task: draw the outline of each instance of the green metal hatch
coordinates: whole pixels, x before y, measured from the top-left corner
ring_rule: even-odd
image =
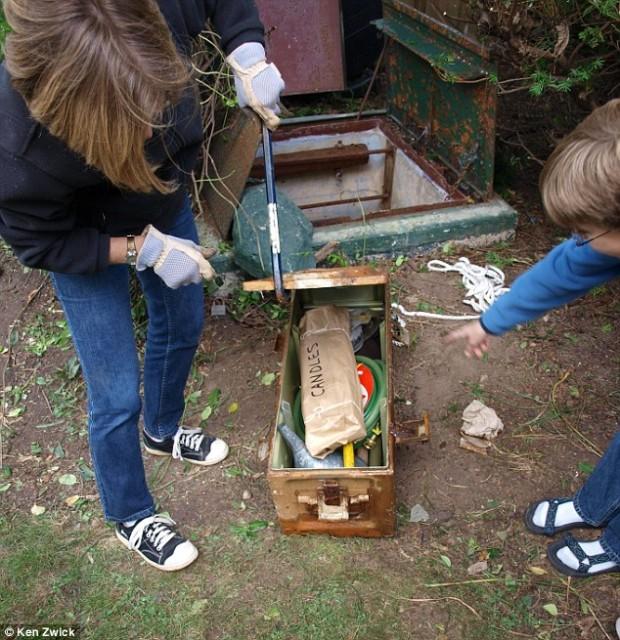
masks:
[[[452,170],[457,184],[471,189],[484,200],[492,196],[495,142],[496,92],[496,70],[487,50],[475,41],[447,25],[437,21],[400,0],[383,0],[384,18],[376,23],[387,37],[385,64],[388,80],[388,113],[407,130],[413,131],[418,142],[429,158],[437,158]]]

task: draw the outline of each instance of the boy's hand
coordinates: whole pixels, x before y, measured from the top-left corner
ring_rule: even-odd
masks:
[[[489,334],[487,334],[478,320],[473,320],[462,327],[451,332],[445,340],[448,344],[462,339],[466,340],[465,354],[469,359],[474,355],[478,358],[482,358],[484,354],[488,351],[489,343]]]

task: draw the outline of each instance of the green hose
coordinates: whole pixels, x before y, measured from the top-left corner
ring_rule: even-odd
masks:
[[[384,366],[381,361],[371,359],[364,356],[356,356],[356,361],[365,365],[369,368],[373,376],[375,390],[364,410],[364,421],[367,433],[366,437],[370,437],[372,430],[380,419],[380,412],[383,399],[386,397],[386,380]],[[305,426],[303,420],[301,408],[301,390],[299,390],[295,398],[293,408],[293,416],[296,432],[303,438],[305,438]],[[365,438],[354,443],[356,447],[361,446]]]

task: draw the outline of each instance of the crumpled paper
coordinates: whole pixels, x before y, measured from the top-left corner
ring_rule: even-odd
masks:
[[[460,446],[465,449],[481,453],[486,455],[488,449],[491,445],[491,441],[503,430],[504,426],[502,421],[494,410],[478,400],[473,400],[465,409],[462,416],[463,422],[461,429],[461,436]]]

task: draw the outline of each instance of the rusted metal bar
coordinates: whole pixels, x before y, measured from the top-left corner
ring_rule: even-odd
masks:
[[[351,198],[313,203],[298,205],[301,210],[346,204],[376,200],[384,200],[388,194],[383,193],[381,194]]]
[[[361,112],[354,112],[331,114],[322,114],[307,116],[299,116],[287,118],[281,118],[280,125],[280,130],[284,127],[294,125],[323,123],[331,121],[346,120],[357,118],[358,114],[363,118],[382,116],[387,115],[387,109],[382,108],[380,109],[372,109]]]
[[[310,124],[296,128],[292,130],[285,128],[276,130],[273,135],[274,141],[290,140],[313,135],[322,135],[343,134],[362,131],[367,131],[375,127],[379,128],[388,140],[414,162],[435,182],[448,192],[451,187],[443,172],[441,165],[426,158],[411,147],[400,132],[407,130],[402,123],[396,122],[394,117],[388,118],[371,118],[359,120],[344,121],[321,124]],[[459,191],[456,198],[464,195]]]
[[[349,145],[338,145],[328,148],[277,154],[274,157],[276,173],[280,176],[290,176],[322,171],[334,170],[354,166],[360,166],[368,163],[370,151],[365,144],[351,144]],[[254,178],[262,178],[264,174],[264,158],[257,158],[254,163],[250,175]]]
[[[385,158],[384,169],[384,173],[383,190],[386,195],[381,202],[381,208],[385,210],[391,208],[395,162],[395,151],[393,147],[391,147],[385,151],[387,151]]]

